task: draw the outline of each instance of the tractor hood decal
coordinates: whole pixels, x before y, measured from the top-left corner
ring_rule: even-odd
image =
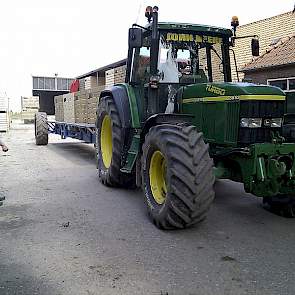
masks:
[[[285,95],[283,91],[276,87],[264,85],[258,85],[247,83],[203,83],[199,84],[191,85],[185,87],[183,93],[183,103],[191,103],[201,101],[208,101],[206,102],[214,101],[239,100],[285,100]]]
[[[178,33],[174,33],[168,32],[166,36],[166,41],[188,42],[215,44],[222,43],[222,39],[221,37],[213,36],[202,35],[190,34]]]

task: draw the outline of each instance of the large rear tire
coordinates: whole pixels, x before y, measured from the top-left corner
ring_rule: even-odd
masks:
[[[37,112],[35,115],[35,135],[36,145],[47,145],[48,143],[48,129],[47,114],[44,112]]]
[[[143,145],[142,164],[142,180],[145,199],[149,214],[156,226],[162,229],[175,229],[188,227],[203,220],[214,198],[214,192],[213,187],[214,183],[213,166],[213,162],[208,153],[208,145],[204,144],[202,133],[198,133],[195,127],[184,124],[173,125],[167,124],[163,124],[151,128],[146,137]]]
[[[99,172],[99,177],[102,183],[108,186],[114,186],[130,188],[134,187],[135,183],[135,178],[133,174],[124,173],[120,171],[121,165],[121,157],[123,153],[124,145],[124,133],[118,111],[112,97],[107,96],[101,98],[97,110],[97,119],[96,124],[97,128],[96,141],[97,164]]]

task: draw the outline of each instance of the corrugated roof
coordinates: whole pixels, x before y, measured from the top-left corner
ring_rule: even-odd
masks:
[[[242,70],[244,72],[267,68],[293,64],[295,64],[295,33],[291,35],[280,39],[276,44],[269,47],[266,52],[261,55],[245,66]]]
[[[99,68],[89,72],[76,77],[76,79],[81,79],[90,76],[94,76],[99,72],[104,72],[111,69],[121,66],[125,65],[127,60],[128,59],[125,59],[118,61]]]

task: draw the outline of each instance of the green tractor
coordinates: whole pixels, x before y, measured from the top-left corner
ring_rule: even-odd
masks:
[[[99,176],[103,184],[108,186],[131,187],[142,187],[149,214],[157,227],[164,229],[184,228],[202,221],[205,217],[214,198],[214,179],[230,179],[244,184],[245,191],[263,198],[263,202],[278,214],[290,217],[295,217],[295,99],[288,97],[279,88],[248,83],[231,83],[230,51],[235,39],[233,32],[228,29],[201,25],[158,22],[158,8],[147,7],[146,14],[149,24],[145,27],[134,24],[129,30],[129,42],[126,81],[102,92],[97,111],[97,134],[96,145]],[[257,51],[257,42],[252,39],[253,52]]]

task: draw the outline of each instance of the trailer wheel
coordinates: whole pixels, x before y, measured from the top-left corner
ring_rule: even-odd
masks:
[[[35,114],[35,135],[36,145],[47,145],[48,143],[48,131],[47,114],[44,112],[39,112]]]
[[[188,227],[203,220],[214,198],[214,192],[213,187],[214,183],[213,166],[213,162],[208,153],[208,146],[204,143],[202,133],[198,133],[195,127],[184,124],[173,125],[167,124],[163,124],[151,128],[146,137],[143,145],[142,164],[142,180],[145,199],[149,214],[156,226],[162,229],[173,229]]]
[[[118,111],[112,97],[107,96],[101,98],[97,110],[97,120],[96,124],[97,128],[96,143],[97,165],[99,172],[99,177],[102,183],[108,186],[115,186],[132,188],[135,184],[135,178],[133,174],[124,173],[120,171],[121,165],[121,157],[124,146],[124,135]]]
[[[266,209],[271,212],[277,215],[288,218],[295,218],[295,197],[283,196],[279,196],[277,197],[271,197],[263,198],[263,204]]]

